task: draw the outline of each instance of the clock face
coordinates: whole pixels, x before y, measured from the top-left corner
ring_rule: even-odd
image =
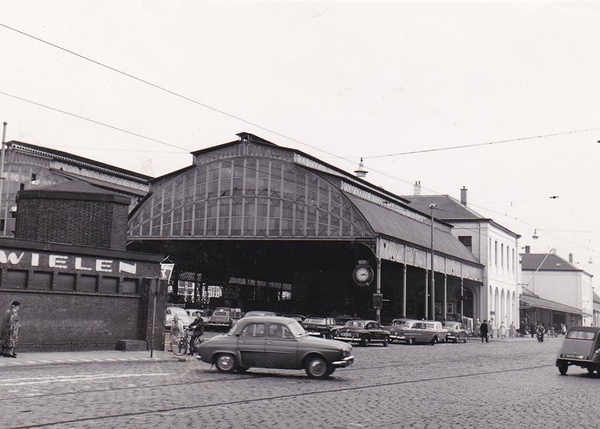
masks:
[[[369,279],[371,274],[369,268],[365,267],[357,267],[355,270],[354,274],[356,281],[363,283],[367,282]]]

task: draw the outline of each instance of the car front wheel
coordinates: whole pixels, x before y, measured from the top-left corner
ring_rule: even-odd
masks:
[[[307,374],[310,378],[318,378],[316,379],[324,378],[331,374],[333,370],[322,357],[318,356],[313,356],[308,358],[305,365],[305,370]]]
[[[219,372],[228,373],[233,372],[236,367],[235,358],[232,354],[220,354],[216,357],[215,364]]]

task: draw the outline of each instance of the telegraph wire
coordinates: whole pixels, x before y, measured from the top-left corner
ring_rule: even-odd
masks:
[[[0,22],[0,26],[89,62],[172,95],[223,115],[286,139],[325,153],[337,159],[355,164],[355,162],[347,158],[343,157],[283,134],[276,131],[209,105],[174,91],[88,57]],[[442,148],[437,148],[391,154],[378,155],[362,158],[371,159],[452,150],[521,141],[600,130],[600,127],[586,129],[517,138]],[[188,151],[188,149],[104,123],[16,96],[0,91],[0,94],[55,111],[93,123],[126,133],[135,136],[179,149]],[[405,183],[411,184],[413,183],[371,168],[372,171]],[[515,218],[513,219],[531,226],[533,226]],[[435,191],[429,190],[437,194],[444,195]],[[493,212],[495,211],[481,207],[484,209]],[[555,235],[551,234],[560,239],[565,240]],[[506,214],[494,212],[506,216]]]
[[[31,104],[57,112],[77,118],[88,122],[107,127],[111,129],[115,130],[131,135],[144,139],[189,152],[189,150],[185,148],[174,145],[173,144],[150,137],[121,128],[89,118],[80,115],[56,108],[40,103],[20,97],[0,90],[0,94]]]
[[[108,124],[76,114],[20,97],[15,95],[0,91],[0,94],[28,103],[60,113],[102,126],[144,139],[185,151],[189,153],[189,149],[174,145],[173,144],[156,139],[118,127]],[[547,232],[551,235],[563,241],[596,253],[595,250],[588,247],[584,247],[576,243],[551,233],[546,230],[540,228],[536,228],[541,231]],[[471,205],[507,217],[534,228],[535,226],[516,218],[513,218],[505,214],[471,203]],[[370,170],[384,176],[409,184],[413,184],[411,182],[372,168]],[[432,192],[436,195],[445,195],[434,190],[423,187],[421,188],[431,192]],[[461,229],[470,230],[476,233],[475,229],[463,228]],[[443,220],[444,219],[437,219],[443,221]],[[257,171],[257,169],[251,169]]]
[[[363,159],[373,159],[398,156],[417,154],[435,152],[452,150],[499,144],[530,140],[566,135],[588,132],[600,130],[600,126],[599,127],[591,128],[546,134],[509,139],[486,142],[456,146],[436,148],[388,154],[369,156],[364,156]]]
[[[47,45],[89,62],[117,73],[157,89],[215,112],[247,124],[262,130],[322,152],[337,158],[354,164],[355,162],[349,159],[342,157],[318,147],[293,138],[258,124],[209,105],[159,85],[93,59],[48,41],[12,27],[0,22],[0,26]]]

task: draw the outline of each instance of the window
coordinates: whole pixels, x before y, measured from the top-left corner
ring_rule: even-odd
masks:
[[[498,264],[498,242],[496,241],[494,241],[494,262],[497,267]]]
[[[472,251],[472,237],[470,236],[459,236],[458,238],[461,243],[465,246],[471,251]]]
[[[501,256],[500,261],[502,269],[504,266],[504,244],[501,244]]]
[[[265,325],[263,324],[249,324],[242,330],[241,335],[243,337],[264,337],[265,335]]]

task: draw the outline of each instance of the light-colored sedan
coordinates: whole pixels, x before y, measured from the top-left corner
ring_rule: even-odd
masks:
[[[204,341],[198,348],[198,358],[207,363],[214,364],[219,372],[246,372],[250,367],[285,369],[304,369],[310,378],[326,378],[338,368],[347,367],[353,363],[352,346],[341,342],[309,336],[300,324],[295,319],[273,316],[258,316],[240,319],[227,334],[217,336]]]
[[[439,342],[444,342],[446,339],[446,335],[448,331],[441,326],[441,322],[437,321],[431,321],[424,320],[420,321],[407,321],[401,329],[401,333],[399,336],[399,340],[404,341],[408,344],[423,343],[427,343],[433,345]]]
[[[195,318],[188,315],[185,309],[178,307],[166,307],[165,327],[168,331],[169,329],[170,331],[173,320],[175,314],[177,314],[180,320],[182,321],[184,329],[187,329],[188,325],[192,323]]]

